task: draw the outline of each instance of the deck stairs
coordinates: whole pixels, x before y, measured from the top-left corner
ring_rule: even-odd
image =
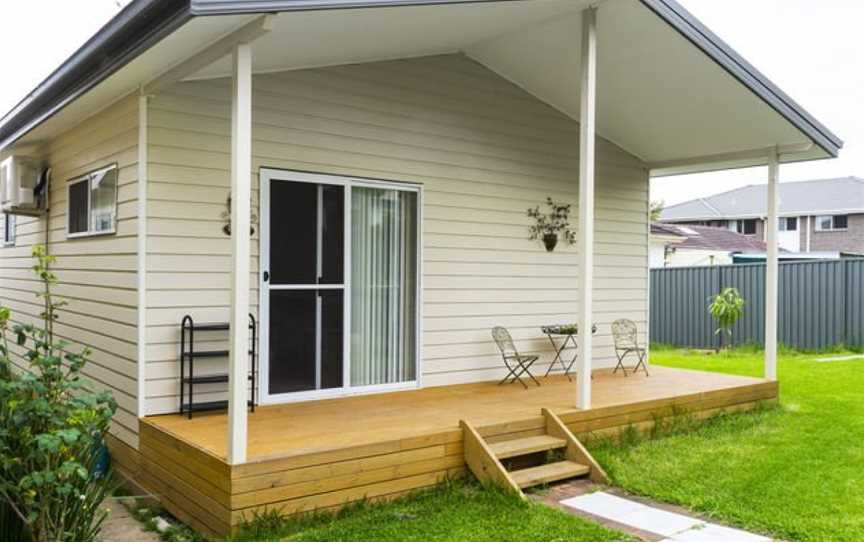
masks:
[[[581,443],[554,413],[544,408],[542,414],[545,420],[545,433],[489,442],[482,436],[483,432],[464,419],[462,423],[465,461],[473,473],[481,482],[494,484],[510,489],[524,497],[523,489],[573,478],[587,478],[596,483],[608,483],[608,478],[603,470]]]

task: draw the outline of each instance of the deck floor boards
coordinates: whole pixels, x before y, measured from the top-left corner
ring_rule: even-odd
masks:
[[[459,385],[259,407],[249,415],[249,460],[305,454],[426,435],[433,432],[459,428],[460,419],[466,419],[478,427],[538,416],[543,406],[560,415],[576,411],[576,384],[559,375],[541,380],[541,387],[531,386],[526,390],[518,384],[500,386],[492,382]],[[619,372],[616,376],[607,370],[597,370],[592,385],[592,409],[677,397],[762,383],[763,379],[652,366],[650,377],[642,373],[625,377]],[[227,435],[227,415],[218,413],[196,414],[191,420],[179,415],[150,416],[146,421],[156,428],[221,458],[225,458]]]

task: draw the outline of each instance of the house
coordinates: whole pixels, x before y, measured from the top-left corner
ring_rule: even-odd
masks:
[[[734,263],[739,256],[761,255],[763,259],[766,251],[766,244],[753,236],[743,235],[725,228],[693,225],[681,225],[653,222],[651,226],[651,233],[649,249],[650,268],[724,265]]]
[[[864,254],[864,179],[856,177],[840,178],[784,183],[780,185],[779,242],[781,247],[791,252],[838,254],[843,253]],[[689,225],[702,225],[726,228],[764,241],[766,184],[752,185],[670,206],[662,211],[662,222]]]
[[[768,236],[765,375],[759,379],[652,367],[651,376],[616,373],[610,323],[622,317],[635,321],[644,345],[648,311],[648,177],[767,163],[774,188],[783,163],[836,157],[843,143],[673,0],[612,0],[599,4],[575,0],[472,1],[452,0],[134,0],[0,121],[0,157],[31,158],[51,170],[45,213],[18,214],[1,250],[2,299],[21,321],[38,319],[28,260],[32,245],[47,241],[61,281],[55,292],[70,299],[54,332],[93,349],[90,378],[113,391],[120,405],[109,442],[117,469],[157,495],[171,512],[206,533],[224,534],[258,512],[332,509],[354,500],[388,498],[468,471],[514,488],[577,474],[600,475],[572,440],[583,434],[650,424],[682,409],[702,415],[776,401],[776,243]],[[519,350],[542,356],[535,374],[552,363],[551,343],[539,327],[566,321],[598,332],[579,335],[574,381],[556,374],[531,387],[496,384],[507,372],[489,331],[496,324],[509,327]],[[551,197],[573,204],[578,243],[549,252],[528,238],[526,209]],[[562,471],[505,472],[499,457],[567,446]],[[194,404],[227,401],[227,411],[177,413],[193,392]],[[183,365],[187,385],[181,386],[181,354],[191,339],[198,358]],[[777,217],[777,199],[768,198],[768,216]]]

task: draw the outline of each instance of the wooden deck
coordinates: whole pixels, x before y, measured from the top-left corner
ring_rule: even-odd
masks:
[[[192,420],[176,415],[150,417],[142,421],[139,454],[126,462],[128,472],[161,498],[168,509],[204,532],[223,535],[256,512],[273,506],[287,513],[336,507],[360,498],[387,498],[435,483],[445,477],[465,473],[460,420],[467,420],[490,442],[543,433],[546,429],[541,407],[556,413],[574,434],[584,436],[618,431],[631,425],[647,429],[658,418],[688,412],[704,417],[720,410],[746,410],[763,401],[776,401],[778,384],[759,379],[652,366],[652,375],[612,375],[610,371],[596,371],[593,383],[593,409],[582,411],[576,409],[576,385],[560,375],[541,381],[543,385],[525,390],[519,385],[471,384],[262,407],[249,416],[249,463],[231,468],[224,462],[228,423],[224,413],[196,415]]]

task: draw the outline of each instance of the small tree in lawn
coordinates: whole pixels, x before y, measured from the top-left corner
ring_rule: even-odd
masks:
[[[716,323],[717,327],[715,334],[720,336],[722,346],[724,334],[728,339],[727,345],[731,345],[732,329],[743,314],[745,301],[738,290],[732,287],[726,287],[718,294],[709,299],[709,313]]]

